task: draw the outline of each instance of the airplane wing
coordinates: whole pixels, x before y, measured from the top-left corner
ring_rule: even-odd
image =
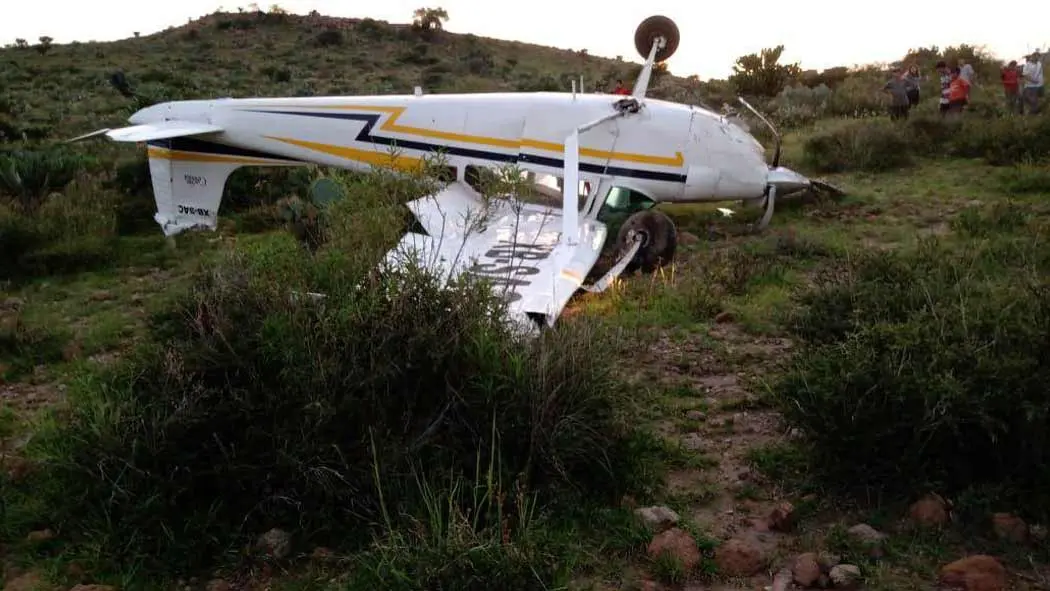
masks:
[[[205,123],[174,120],[157,123],[145,124],[113,129],[102,129],[67,140],[66,143],[71,143],[103,135],[115,141],[130,142],[139,142],[178,137],[212,134],[222,132],[223,128],[219,126]]]

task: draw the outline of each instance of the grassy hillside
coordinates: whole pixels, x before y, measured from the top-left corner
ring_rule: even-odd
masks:
[[[156,229],[145,158],[135,147],[101,143],[57,148],[55,140],[122,122],[139,105],[172,98],[377,92],[566,89],[570,78],[630,80],[638,66],[549,48],[368,21],[251,13],[216,14],[144,39],[0,50],[0,424],[0,565],[4,590],[106,585],[121,589],[593,589],[656,589],[855,588],[916,591],[942,583],[968,589],[1045,589],[1050,576],[1046,540],[1048,403],[1050,117],[1008,114],[997,95],[995,59],[980,55],[972,109],[956,122],[937,118],[934,81],[908,122],[887,121],[880,67],[817,73],[773,67],[749,78],[701,83],[661,74],[656,95],[719,104],[741,86],[785,130],[783,164],[847,189],[841,201],[809,195],[781,203],[766,233],[749,231],[759,212],[745,209],[729,220],[702,206],[664,207],[681,231],[677,260],[659,273],[626,277],[606,293],[574,297],[555,331],[527,344],[516,340],[493,317],[501,305],[480,285],[441,286],[423,273],[378,274],[374,263],[400,233],[400,203],[433,190],[433,179],[315,169],[238,171],[227,185],[218,233],[183,234],[172,249]],[[319,213],[310,245],[281,214],[301,204],[321,176],[355,196]],[[108,77],[122,71],[136,98],[123,97]],[[944,52],[921,50],[912,55],[926,70]],[[288,297],[305,291],[328,294],[324,302]]]
[[[411,93],[416,84],[431,92],[565,90],[582,75],[588,88],[611,88],[617,78],[632,79],[639,65],[591,56],[584,53],[474,36],[421,31],[409,25],[390,24],[382,21],[263,13],[219,13],[152,35],[110,43],[78,43],[54,46],[42,54],[35,48],[9,48],[0,53],[5,66],[0,74],[6,127],[19,120],[13,129],[0,128],[9,138],[23,131],[34,137],[62,137],[79,131],[122,124],[130,103],[106,82],[114,72],[121,71],[138,92],[156,100],[220,97]],[[668,80],[659,89],[683,80]]]

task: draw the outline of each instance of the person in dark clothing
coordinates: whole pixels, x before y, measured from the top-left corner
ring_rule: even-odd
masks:
[[[906,79],[910,81],[913,86],[908,92],[908,96],[910,107],[913,108],[919,105],[921,76],[918,65],[913,64],[907,69]]]
[[[903,72],[900,68],[894,69],[892,78],[885,85],[883,90],[891,95],[891,99],[890,116],[892,120],[906,119],[911,105],[909,101],[908,92],[913,86],[910,80],[906,78]]]

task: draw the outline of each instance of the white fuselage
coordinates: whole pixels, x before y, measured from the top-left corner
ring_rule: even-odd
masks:
[[[174,119],[212,124],[224,129],[203,142],[178,137],[149,143],[178,151],[183,144],[188,151],[247,155],[358,169],[391,162],[392,152],[398,152],[394,165],[413,165],[429,154],[441,153],[462,180],[465,167],[513,164],[524,170],[555,176],[563,175],[564,142],[575,128],[615,112],[616,94],[504,93],[194,100],[163,103],[138,111],[129,120],[138,125]],[[702,108],[647,98],[639,112],[590,129],[580,135],[580,180],[609,180],[612,185],[632,189],[658,202],[693,202],[759,198],[766,188],[770,174],[762,146],[752,136],[723,117]]]

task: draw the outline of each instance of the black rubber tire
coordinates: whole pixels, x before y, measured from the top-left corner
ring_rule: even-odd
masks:
[[[670,58],[677,50],[680,40],[680,35],[678,27],[670,18],[660,15],[654,15],[643,20],[636,29],[634,39],[636,49],[641,56],[643,60],[647,59],[655,39],[662,36],[666,41],[665,46],[656,53],[655,62],[660,63]]]
[[[617,239],[617,253],[624,253],[630,248],[629,235],[632,231],[643,232],[643,244],[623,272],[628,273],[638,269],[648,273],[673,262],[677,244],[677,232],[675,224],[667,215],[660,211],[649,209],[635,213],[626,220],[620,228]]]

